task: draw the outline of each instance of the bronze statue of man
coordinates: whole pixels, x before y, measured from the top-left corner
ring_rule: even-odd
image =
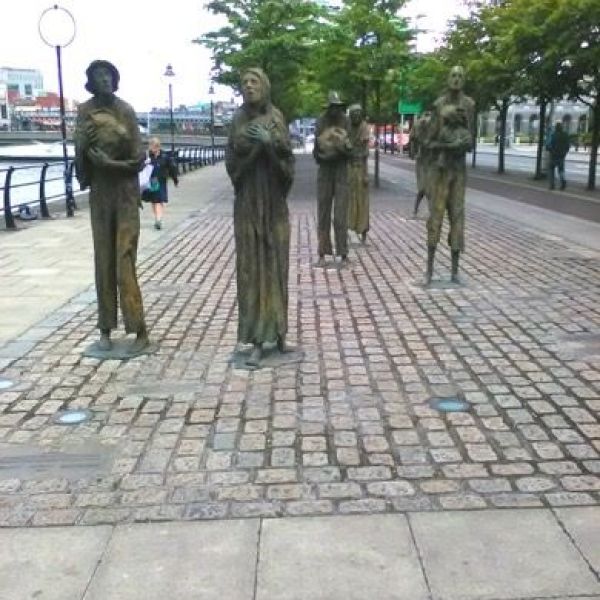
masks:
[[[76,173],[82,189],[90,188],[89,198],[94,250],[95,275],[98,304],[98,327],[102,335],[96,346],[103,353],[112,349],[111,333],[117,326],[118,295],[126,332],[136,334],[136,339],[129,349],[131,355],[142,354],[149,345],[141,294],[136,275],[136,261],[140,226],[139,209],[140,193],[138,175],[144,161],[144,153],[135,112],[131,106],[115,95],[119,82],[119,73],[116,67],[108,61],[94,60],[86,70],[87,82],[85,87],[94,96],[79,106],[75,131]]]
[[[431,283],[436,248],[439,243],[444,213],[448,212],[450,228],[448,239],[452,256],[451,281],[458,284],[459,257],[464,248],[464,201],[466,181],[466,153],[472,149],[474,137],[474,101],[463,93],[465,75],[463,67],[454,66],[449,73],[447,92],[435,101],[429,130],[427,146],[431,154],[430,183],[431,187],[430,214],[427,224],[427,239],[428,253],[426,277],[426,284]]]
[[[289,251],[290,230],[287,197],[294,177],[294,158],[286,124],[281,112],[271,104],[269,79],[260,68],[250,68],[243,73],[241,83],[244,102],[234,115],[229,135],[226,153],[226,169],[234,187],[234,227],[236,252],[237,293],[239,314],[238,329],[238,342],[255,346],[245,364],[255,367],[260,365],[264,343],[276,343],[281,353],[286,351]]]
[[[411,153],[415,159],[415,166],[417,189],[414,208],[414,216],[417,216],[420,204],[424,197],[429,197],[429,182],[430,152],[427,146],[427,139],[431,116],[430,111],[426,111],[419,116],[414,125],[411,137]]]
[[[330,91],[328,97],[328,107],[316,124],[313,156],[319,166],[317,178],[318,242],[319,266],[325,266],[325,255],[334,255],[331,240],[331,225],[332,207],[334,214],[333,221],[336,251],[344,264],[347,260],[348,248],[347,234],[348,224],[348,163],[352,149],[348,134],[348,121],[345,113],[346,105],[335,91]]]
[[[360,104],[353,104],[348,109],[350,122],[349,131],[349,137],[352,148],[349,163],[349,207],[348,211],[349,219],[349,228],[357,234],[364,244],[369,228],[369,200],[368,173],[369,139],[370,135],[368,126],[364,119],[362,108]]]

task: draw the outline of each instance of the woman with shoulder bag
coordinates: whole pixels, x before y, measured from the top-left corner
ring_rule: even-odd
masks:
[[[142,199],[147,202],[151,202],[155,220],[154,227],[158,230],[162,228],[162,219],[164,212],[163,204],[168,203],[168,194],[167,181],[170,176],[176,186],[178,186],[178,178],[177,167],[171,156],[166,154],[161,151],[160,142],[159,138],[154,137],[149,140],[149,149],[148,156],[152,169],[148,186],[142,193]]]

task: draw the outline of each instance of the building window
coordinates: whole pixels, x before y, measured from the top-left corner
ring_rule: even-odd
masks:
[[[25,84],[24,87],[24,92],[25,96],[32,96],[32,85],[30,84]]]

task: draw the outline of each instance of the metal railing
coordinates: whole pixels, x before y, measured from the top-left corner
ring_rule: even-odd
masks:
[[[56,160],[24,165],[0,168],[0,191],[3,195],[3,202],[0,212],[3,213],[6,229],[12,230],[17,229],[14,212],[21,211],[25,207],[39,206],[38,215],[42,218],[50,218],[48,204],[63,199],[67,201],[67,215],[70,207],[75,208],[74,201],[65,197],[64,177],[62,160]],[[188,146],[177,148],[175,152],[177,166],[180,173],[185,173],[207,165],[215,164],[225,158],[225,145],[214,146]],[[74,171],[74,161],[70,159],[67,174],[68,179],[72,182]],[[10,162],[10,157],[4,157],[3,161]]]

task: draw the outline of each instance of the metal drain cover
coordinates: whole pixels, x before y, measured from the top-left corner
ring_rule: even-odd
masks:
[[[432,398],[429,403],[432,408],[440,412],[465,412],[470,410],[470,404],[457,396],[450,396],[448,397],[444,397]]]
[[[6,379],[0,378],[0,390],[8,389],[14,385],[14,382],[11,381]]]
[[[86,409],[75,409],[73,410],[68,410],[60,411],[54,415],[53,420],[54,423],[64,425],[75,425],[80,424],[89,420],[92,418],[92,412]]]

